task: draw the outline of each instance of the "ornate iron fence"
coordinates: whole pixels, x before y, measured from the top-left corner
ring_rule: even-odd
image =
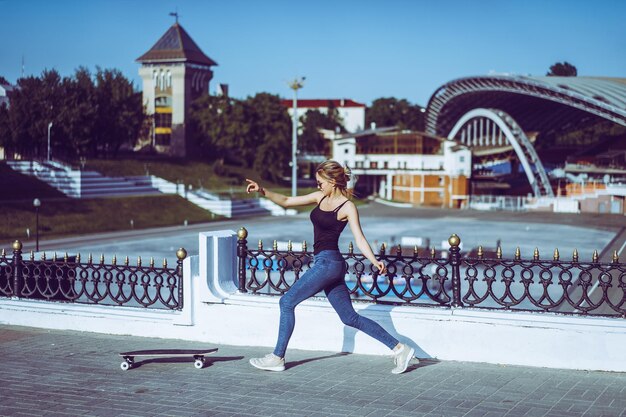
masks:
[[[103,254],[98,262],[94,262],[90,254],[86,262],[81,262],[80,254],[70,258],[67,254],[60,260],[55,254],[51,260],[43,253],[41,260],[35,260],[33,252],[30,253],[30,259],[26,260],[22,258],[22,242],[16,241],[12,244],[13,256],[8,258],[4,249],[0,255],[0,297],[14,297],[52,301],[164,309],[179,310],[183,309],[183,292],[182,263],[188,253],[182,247],[176,252],[177,264],[175,268],[168,268],[165,258],[162,267],[155,267],[153,258],[148,266],[144,266],[139,257],[135,266],[129,264],[128,256],[122,265],[118,264],[115,255],[110,264],[105,264]]]
[[[459,236],[453,235],[449,238],[450,250],[438,252],[432,248],[422,256],[416,246],[407,251],[398,246],[394,252],[388,254],[383,244],[377,257],[387,264],[388,272],[382,277],[362,254],[355,254],[351,243],[347,253],[343,253],[347,265],[346,282],[354,299],[387,304],[444,307],[470,307],[494,310],[536,311],[578,315],[616,316],[626,318],[626,264],[620,263],[616,251],[610,263],[599,263],[597,251],[593,255],[591,262],[579,261],[578,252],[574,251],[571,261],[562,261],[557,248],[551,259],[541,259],[536,248],[531,260],[523,260],[518,247],[514,259],[503,259],[501,246],[489,256],[480,246],[475,253],[461,256]],[[301,251],[294,251],[290,242],[287,251],[279,251],[275,241],[272,249],[264,249],[261,241],[256,249],[247,248],[247,231],[242,227],[238,233],[238,291],[281,296],[313,264],[313,253],[308,251],[305,241]]]

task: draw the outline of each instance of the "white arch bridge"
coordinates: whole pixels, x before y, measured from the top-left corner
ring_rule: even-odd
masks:
[[[536,196],[554,196],[545,168],[534,149],[534,142],[540,134],[579,129],[601,120],[607,120],[626,127],[626,79],[593,78],[585,77],[533,77],[498,75],[490,76],[470,77],[454,80],[440,87],[430,98],[426,113],[426,129],[429,133],[454,139],[472,148],[474,153],[483,160],[514,157],[518,159]]]

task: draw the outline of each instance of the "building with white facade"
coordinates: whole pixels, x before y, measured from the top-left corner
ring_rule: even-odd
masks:
[[[428,205],[460,208],[465,206],[467,202],[471,172],[471,153],[468,148],[450,140],[422,132],[413,132],[392,127],[388,128],[375,129],[337,136],[333,139],[332,159],[350,167],[358,179],[355,189],[358,195],[376,194],[385,199],[406,202],[418,205]]]
[[[4,104],[8,106],[9,105],[9,101],[8,94],[12,91],[13,91],[15,87],[9,84],[4,84],[0,83],[0,106]]]
[[[331,107],[336,109],[339,115],[341,123],[347,132],[354,133],[364,129],[365,123],[365,115],[366,105],[361,103],[356,102],[350,99],[297,99],[297,118],[298,120],[310,110],[316,110],[326,115]],[[283,99],[282,104],[287,107],[290,117],[293,118],[293,100],[289,99]]]

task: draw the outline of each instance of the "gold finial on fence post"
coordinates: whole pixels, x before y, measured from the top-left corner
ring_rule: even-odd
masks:
[[[65,252],[64,255],[64,262],[67,263],[69,259],[69,256],[67,252]]]
[[[242,240],[247,238],[248,234],[247,228],[246,230],[245,227],[241,227],[237,232],[238,240]]]
[[[78,263],[80,263],[81,257],[80,253],[77,253],[75,262]]]
[[[353,243],[351,242],[349,242],[348,248],[349,254],[353,254]]]
[[[164,269],[167,268],[167,259],[165,258],[163,258],[163,267]]]
[[[259,250],[263,250],[263,244],[262,240],[259,240],[258,244],[258,248]]]
[[[41,260],[44,261],[48,260],[47,259],[45,251],[44,251],[41,256]]]
[[[617,250],[614,250],[612,258],[613,263],[617,263],[619,262],[619,258]]]
[[[434,259],[436,256],[436,251],[434,247],[432,248],[431,249],[430,254],[432,259]]]
[[[129,257],[127,256],[125,256],[124,264],[127,266],[129,265]]]
[[[181,247],[177,250],[176,255],[178,259],[178,260],[182,261],[183,260],[187,257],[188,253],[187,253],[186,249]]]
[[[288,240],[287,250],[290,252],[292,251],[292,241],[290,240]]]
[[[57,260],[57,254],[55,250],[53,253],[53,259],[52,257],[53,262],[56,262]]]
[[[138,256],[137,261],[137,266],[140,267],[141,267],[142,261],[141,256]]]
[[[396,252],[397,256],[400,256],[402,253],[402,249],[400,244],[398,244],[397,247]]]
[[[455,234],[453,234],[449,237],[448,242],[450,246],[459,246],[461,241],[459,237]]]
[[[30,261],[34,261],[35,257],[34,251],[31,250],[30,253]]]
[[[484,255],[483,247],[480,245],[479,245],[477,253],[477,257],[480,259],[482,259]]]
[[[555,248],[553,256],[553,260],[555,261],[559,261],[560,257],[560,254],[558,248]]]
[[[540,259],[540,256],[538,248],[536,246],[535,250],[534,248],[533,259],[536,261]]]
[[[502,259],[502,250],[501,246],[498,246],[496,250],[496,258],[498,259]]]
[[[307,244],[306,239],[305,241],[303,241],[302,246],[302,250],[305,254],[307,251]]]
[[[115,253],[112,258],[112,265],[114,265],[114,267],[117,263],[117,259]]]
[[[5,257],[6,257],[6,253],[4,248],[2,248],[2,251],[0,256]]]
[[[100,258],[100,264],[104,264],[105,258],[104,259],[104,255],[105,254],[101,253]]]
[[[386,244],[383,242],[381,245],[380,250],[380,254],[383,255],[385,254],[386,248]]]
[[[277,251],[278,249],[277,240],[274,240],[273,243],[273,251]]]
[[[575,248],[573,252],[572,258],[573,262],[578,262],[579,258],[578,252],[576,248]]]
[[[12,243],[12,249],[15,251],[21,251],[21,250],[23,246],[21,242],[22,241],[16,240]]]
[[[152,257],[150,257],[150,267],[153,268],[154,268],[154,258]]]
[[[515,256],[515,260],[520,260],[521,258],[521,252],[519,247],[516,247]]]
[[[93,258],[92,253],[89,253],[88,256],[88,263],[91,264],[93,263]]]
[[[413,252],[415,257],[419,256],[418,255],[419,249],[418,251],[418,246],[416,245],[414,245]]]
[[[593,263],[597,263],[599,258],[598,251],[596,250],[594,250],[592,257],[592,261]]]

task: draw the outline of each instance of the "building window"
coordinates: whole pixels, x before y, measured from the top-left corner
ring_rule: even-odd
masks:
[[[370,161],[370,168],[375,169],[379,168],[378,167],[378,163],[376,161],[372,161],[371,163]]]
[[[384,164],[384,168],[387,169],[388,167],[388,161],[385,161]]]
[[[348,154],[349,153],[349,149],[347,148],[345,148],[344,151],[345,154]]]
[[[459,158],[459,162],[463,163],[465,160],[464,156],[460,156]]]
[[[154,129],[155,139],[155,145],[169,146],[171,141],[172,125],[172,100],[171,96],[157,96],[155,100]]]
[[[355,167],[358,168],[363,168],[363,162],[361,161],[356,161],[355,163]]]

